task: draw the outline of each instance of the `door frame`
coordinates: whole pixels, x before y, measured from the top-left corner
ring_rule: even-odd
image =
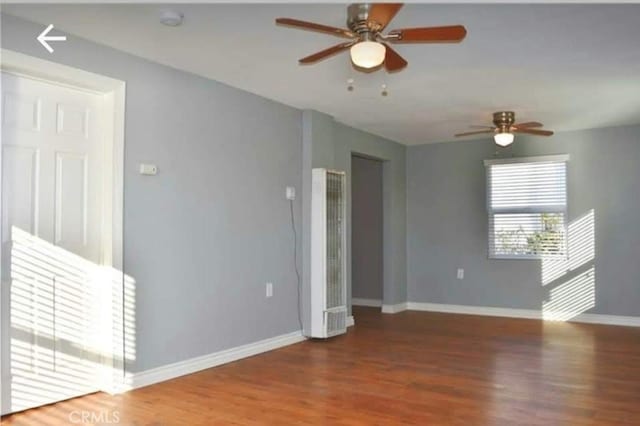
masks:
[[[123,220],[124,167],[125,110],[126,82],[6,49],[0,49],[2,72],[51,83],[59,86],[82,90],[103,96],[102,128],[104,133],[104,146],[103,211],[101,263],[123,272]],[[125,362],[112,355],[103,365],[104,372],[99,379],[101,390],[111,393],[121,392],[125,383]],[[2,380],[0,380],[0,415],[9,414],[8,408],[3,406]],[[2,154],[0,149],[0,181],[2,178]],[[117,335],[112,334],[110,340],[112,349],[117,342],[113,341]],[[0,353],[5,350],[0,339]],[[0,310],[2,306],[2,294],[0,290]],[[118,330],[113,325],[109,324],[111,330]],[[124,287],[124,272],[122,278]],[[2,254],[0,245],[0,259]]]

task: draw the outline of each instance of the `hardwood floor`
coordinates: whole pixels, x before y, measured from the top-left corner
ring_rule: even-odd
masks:
[[[121,425],[222,425],[297,424],[380,425],[398,424],[443,425],[640,425],[640,328],[567,323],[420,312],[405,312],[393,315],[380,314],[379,309],[355,307],[356,325],[345,335],[326,341],[309,341],[114,397],[99,393],[3,418],[3,425],[41,425],[94,424],[74,422],[81,412],[103,413],[103,421],[95,424],[113,424],[116,414]]]

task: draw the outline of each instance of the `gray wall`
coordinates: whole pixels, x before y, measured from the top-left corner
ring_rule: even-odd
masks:
[[[293,261],[293,240],[288,202],[284,198],[285,185],[302,186],[302,113],[297,110],[216,82],[157,64],[72,36],[64,43],[55,44],[55,54],[49,54],[34,40],[43,27],[9,16],[2,15],[2,47],[126,81],[126,103],[124,231],[124,269],[136,282],[136,359],[131,371],[139,371],[298,330],[296,278]],[[152,178],[137,174],[138,162],[153,162],[159,166],[159,174]],[[274,298],[265,299],[265,284],[268,280],[274,282]],[[301,227],[300,200],[295,201],[295,225]]]
[[[352,298],[382,300],[383,292],[383,193],[383,162],[353,155],[352,160],[351,186],[352,192],[352,215],[351,219],[352,239]]]
[[[413,146],[407,149],[408,217],[408,283],[410,301],[450,304],[532,309],[541,309],[542,303],[548,300],[556,284],[541,286],[541,262],[530,260],[491,260],[487,258],[487,217],[485,200],[486,188],[483,160],[494,157],[496,148],[491,140]],[[559,133],[550,138],[517,136],[512,147],[501,150],[498,156],[527,156],[567,153],[571,156],[568,168],[569,222],[574,221],[593,209],[595,217],[595,260],[591,262],[595,269],[595,306],[589,312],[602,314],[640,316],[640,227],[638,221],[640,206],[640,127],[613,128]],[[465,268],[465,280],[456,280],[457,267]],[[560,280],[572,279],[570,274]]]
[[[347,172],[347,217],[351,219],[351,158],[354,153],[374,158],[383,161],[383,240],[384,244],[383,257],[383,304],[396,304],[407,301],[406,212],[406,147],[397,143],[353,128],[337,122],[334,129],[335,147],[335,168]],[[351,252],[351,229],[349,224],[347,231],[347,246],[349,256]],[[349,297],[351,288],[351,258],[348,261]]]
[[[303,114],[303,192],[309,195],[311,191],[311,169],[321,167],[345,171],[347,176],[347,218],[351,219],[351,159],[354,153],[383,161],[383,239],[384,243],[383,258],[383,304],[395,304],[407,301],[406,274],[407,270],[406,243],[406,147],[393,141],[361,131],[335,121],[331,116],[307,109]],[[309,264],[310,254],[309,243],[310,199],[303,200],[303,284],[303,300],[306,307],[309,302],[308,293],[310,286]],[[347,261],[348,299],[351,299],[352,276],[351,253],[351,223],[348,219],[347,228]],[[305,317],[305,329],[309,319]]]

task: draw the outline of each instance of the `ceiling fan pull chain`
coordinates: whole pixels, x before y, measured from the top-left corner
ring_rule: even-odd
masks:
[[[347,90],[351,92],[354,91],[354,80],[353,78],[349,78],[348,80],[347,78]]]

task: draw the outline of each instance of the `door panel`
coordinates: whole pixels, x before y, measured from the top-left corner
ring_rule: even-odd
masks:
[[[41,109],[41,103],[40,98],[21,95],[14,92],[7,91],[4,96],[3,113],[4,111],[3,126],[7,129],[17,129],[27,131],[32,131],[36,132],[40,131]]]
[[[3,243],[10,241],[10,224],[25,230],[34,235],[38,234],[37,226],[38,194],[38,185],[39,151],[34,148],[15,146],[3,146],[2,158],[3,162],[2,168],[3,172],[2,203],[2,233]]]
[[[3,412],[17,411],[97,391],[99,369],[102,362],[100,330],[96,314],[102,289],[97,278],[102,256],[103,167],[104,147],[98,118],[102,110],[103,98],[99,95],[28,78],[2,73],[2,245],[2,305],[3,319],[2,336],[3,358],[8,357],[8,363],[3,359]],[[9,327],[4,326],[8,317]]]
[[[87,230],[87,223],[88,213],[86,192],[88,188],[88,165],[87,156],[83,154],[57,152],[56,157],[55,220],[55,244],[74,253],[86,253],[88,241]]]
[[[57,104],[57,132],[64,135],[77,137],[85,139],[89,139],[89,109],[78,106],[65,104]]]

